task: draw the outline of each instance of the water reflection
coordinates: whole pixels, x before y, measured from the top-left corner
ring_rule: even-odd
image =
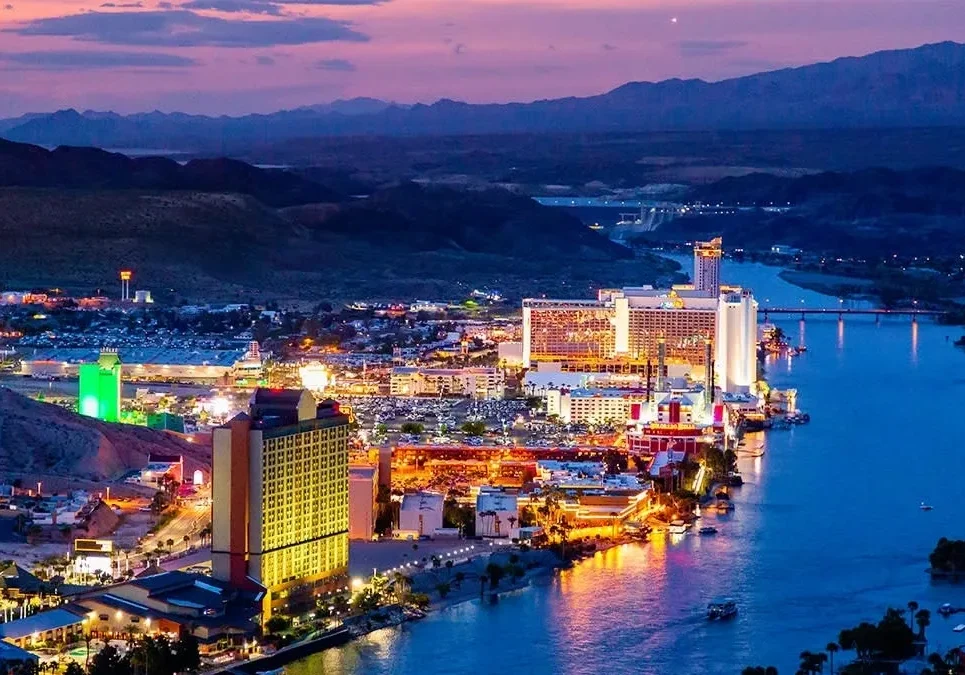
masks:
[[[919,330],[917,321],[913,318],[912,322],[911,343],[911,360],[912,364],[918,364],[918,334]]]
[[[837,350],[841,353],[844,348],[845,323],[843,318],[839,318],[837,324]]]

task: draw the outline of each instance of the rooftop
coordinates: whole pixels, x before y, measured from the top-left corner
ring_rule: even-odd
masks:
[[[4,623],[0,623],[0,638],[9,639],[17,639],[29,636],[35,633],[41,633],[51,630],[72,626],[82,622],[86,613],[82,611],[72,611],[63,607],[59,607],[54,609],[43,611],[25,618]]]
[[[128,368],[138,365],[180,365],[232,367],[245,356],[245,349],[220,350],[208,349],[140,348],[122,348],[117,349],[121,362]],[[101,350],[96,348],[37,348],[23,351],[23,361],[34,362],[97,363]]]
[[[444,504],[444,496],[438,493],[421,492],[417,493],[404,495],[402,500],[401,507],[401,511],[431,511],[442,512]]]
[[[481,492],[478,496],[476,502],[477,513],[481,513],[485,511],[513,511],[517,511],[517,495],[498,492]]]

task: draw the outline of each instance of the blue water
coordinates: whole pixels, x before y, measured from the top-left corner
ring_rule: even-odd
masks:
[[[965,586],[932,585],[924,573],[928,554],[940,536],[964,537],[960,486],[965,467],[958,416],[965,400],[965,352],[951,345],[959,330],[923,322],[828,317],[800,323],[795,317],[778,322],[795,341],[803,340],[810,350],[801,358],[768,362],[768,378],[775,387],[797,387],[802,408],[812,413],[811,424],[750,439],[740,466],[747,483],[736,494],[734,515],[705,517],[721,530],[717,537],[656,538],[646,545],[628,545],[603,553],[537,586],[503,598],[497,605],[466,603],[397,629],[381,631],[351,645],[314,656],[287,669],[290,674],[335,673],[422,675],[477,672],[572,673],[736,674],[747,665],[777,665],[781,673],[794,673],[801,650],[820,650],[846,626],[878,618],[889,605],[903,608],[910,599],[933,611],[943,602],[965,604]],[[783,283],[771,267],[729,264],[725,268],[725,280],[746,285],[774,303],[834,307],[839,302]],[[709,623],[702,617],[707,601],[722,595],[737,600],[741,613],[730,623]],[[931,649],[946,649],[963,642],[950,628],[959,621],[934,617],[928,632]],[[921,501],[934,505],[934,512],[920,511]],[[749,457],[755,447],[765,450],[763,457]]]

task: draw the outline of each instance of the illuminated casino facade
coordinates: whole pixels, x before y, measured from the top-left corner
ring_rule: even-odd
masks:
[[[522,359],[524,365],[539,368],[543,363],[570,372],[615,372],[642,373],[659,363],[668,367],[680,367],[695,380],[704,379],[709,368],[716,370],[715,383],[727,391],[741,391],[753,386],[756,380],[757,303],[750,291],[720,287],[720,238],[709,242],[699,242],[695,248],[695,284],[667,289],[656,289],[648,286],[601,290],[596,300],[525,299],[522,304],[523,324]]]

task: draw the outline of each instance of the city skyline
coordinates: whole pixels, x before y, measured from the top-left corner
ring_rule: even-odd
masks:
[[[775,0],[765,3],[736,0],[701,0],[692,3],[615,0],[571,2],[476,0],[455,4],[423,0],[328,0],[294,3],[283,0],[202,0],[142,1],[10,0],[0,6],[0,27],[6,44],[0,58],[0,116],[68,107],[116,110],[123,113],[155,109],[214,114],[265,112],[363,95],[412,104],[450,98],[472,102],[508,101],[600,93],[628,81],[659,80],[674,77],[718,80],[751,73],[957,38],[953,27],[965,21],[965,6],[943,0],[927,0],[921,3],[805,0]]]

